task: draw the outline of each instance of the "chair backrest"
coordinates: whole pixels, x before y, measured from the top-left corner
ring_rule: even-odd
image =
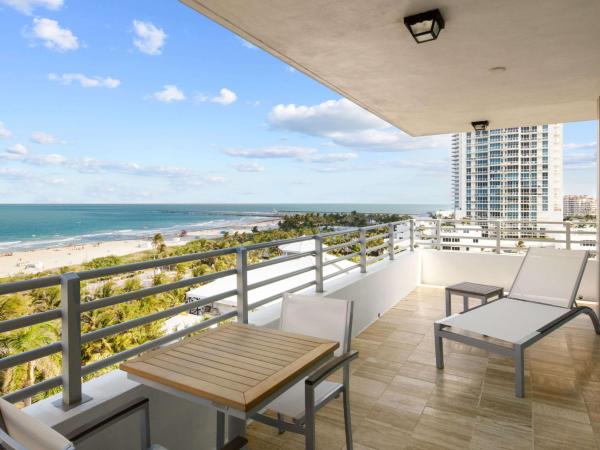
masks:
[[[517,299],[531,301],[569,308],[573,306],[585,268],[588,258],[588,252],[581,250],[569,250],[549,248],[529,248],[511,288],[508,297]]]
[[[63,436],[47,425],[35,418],[27,414],[5,400],[0,399],[0,418],[1,430],[7,434],[9,438],[5,440],[9,448],[14,448],[18,450],[74,450],[73,444]],[[2,433],[0,433],[0,443],[2,440]]]
[[[286,293],[283,297],[280,320],[280,329],[286,331],[340,342],[340,347],[336,350],[335,355],[339,355],[350,350],[353,302],[345,300],[316,296],[292,294]]]

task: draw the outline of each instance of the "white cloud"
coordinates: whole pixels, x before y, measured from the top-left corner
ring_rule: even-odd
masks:
[[[593,169],[596,164],[596,155],[593,153],[573,153],[564,155],[564,168],[567,170],[580,170]]]
[[[196,99],[202,102],[207,102],[219,104],[225,106],[229,105],[233,103],[237,100],[237,94],[234,92],[226,88],[222,88],[219,92],[219,95],[211,97],[201,94],[197,95]]]
[[[314,148],[297,147],[289,146],[275,146],[271,147],[252,149],[228,149],[224,150],[224,153],[230,156],[247,158],[268,159],[282,159],[286,158],[299,159],[303,159],[313,154],[318,152],[318,150]]]
[[[581,143],[570,143],[564,144],[564,149],[567,150],[575,150],[590,149],[594,149],[597,147],[597,143],[594,141],[595,142]]]
[[[11,155],[27,155],[28,153],[28,149],[23,145],[19,143],[18,143],[13,146],[6,149],[6,152]]]
[[[162,53],[162,49],[166,41],[167,35],[164,31],[150,22],[146,22],[135,20],[133,22],[134,32],[137,36],[133,42],[136,48],[142,52],[149,55],[159,55]]]
[[[0,123],[0,139],[7,139],[12,137],[13,135],[11,131],[5,127],[4,123],[1,120]]]
[[[350,161],[355,159],[359,156],[355,153],[351,152],[341,152],[337,153],[327,153],[315,155],[311,155],[304,159],[308,162],[317,163],[326,163],[324,164]]]
[[[120,85],[120,80],[109,77],[98,77],[100,76],[89,77],[80,73],[68,73],[60,74],[50,73],[47,78],[52,81],[56,81],[64,85],[69,85],[73,83],[78,83],[85,88],[92,88],[99,87],[113,89]]]
[[[51,134],[40,131],[34,131],[29,139],[33,142],[44,145],[50,145],[64,143]]]
[[[34,9],[39,7],[44,8],[51,10],[56,10],[60,9],[63,5],[63,0],[0,0],[0,3],[4,4],[11,7],[24,14],[31,15]]]
[[[268,115],[269,122],[273,127],[319,137],[329,138],[334,144],[349,147],[354,147],[362,150],[383,152],[388,151],[399,151],[419,149],[447,148],[449,144],[449,136],[439,136],[412,138],[405,133],[393,127],[386,122],[346,99],[328,101],[312,106],[305,106],[292,104],[275,106]]]
[[[61,27],[57,21],[45,18],[34,18],[33,23],[32,36],[37,39],[43,41],[44,46],[51,49],[63,52],[78,49],[80,45],[77,37],[69,30]]]
[[[253,44],[242,38],[239,38],[243,47],[253,50],[255,50],[259,48]]]
[[[31,177],[30,173],[21,169],[12,168],[8,167],[0,167],[0,178],[4,178],[12,180],[19,180],[26,179]]]
[[[232,167],[236,170],[240,172],[262,172],[264,171],[264,167],[259,164],[258,163],[253,161],[254,162],[248,162],[232,163],[231,166]]]
[[[450,164],[448,159],[424,159],[422,160],[406,160],[384,161],[379,162],[379,165],[388,167],[392,167],[402,169],[415,169],[422,172],[435,172],[450,173]]]
[[[186,98],[182,90],[180,90],[177,86],[173,85],[164,85],[163,90],[155,92],[156,93],[152,94],[153,98],[157,100],[165,103],[169,103],[178,101],[182,101]]]

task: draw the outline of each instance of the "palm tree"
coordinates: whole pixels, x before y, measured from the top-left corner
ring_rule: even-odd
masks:
[[[157,252],[157,256],[159,256],[165,252],[166,250],[166,246],[164,238],[162,234],[158,233],[153,236],[152,240],[152,244],[155,249]]]
[[[58,340],[58,330],[54,324],[50,323],[42,323],[26,328],[19,329],[0,339],[1,353],[5,356],[24,352],[38,348],[49,344]],[[27,387],[33,385],[36,381],[36,372],[42,372],[44,378],[59,372],[58,366],[56,360],[50,357],[46,357],[31,361],[23,365],[14,367],[7,369],[3,380],[2,389],[4,393],[23,387]],[[31,398],[25,399],[25,405],[31,404]]]

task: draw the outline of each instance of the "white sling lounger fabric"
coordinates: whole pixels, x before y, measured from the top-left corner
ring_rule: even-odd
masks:
[[[455,328],[488,336],[512,343],[517,343],[570,310],[566,308],[507,298],[504,298],[473,309],[463,314],[457,314],[441,320],[436,323]]]
[[[530,248],[507,297],[517,299],[543,303],[570,308],[577,292],[582,269],[587,258],[587,252],[582,250],[570,250],[547,248]]]

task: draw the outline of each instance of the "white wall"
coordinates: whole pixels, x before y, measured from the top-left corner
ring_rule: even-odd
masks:
[[[421,250],[422,265],[421,282],[425,284],[445,286],[465,281],[502,286],[505,290],[509,289],[525,255],[465,252],[448,252],[432,250]],[[578,295],[582,296],[584,300],[597,301],[597,289],[595,281],[598,261],[590,260],[587,264]]]
[[[412,291],[419,283],[420,272],[419,253],[406,251],[396,255],[396,259],[392,261],[382,261],[369,267],[366,274],[352,273],[352,279],[336,281],[326,286],[325,296],[335,298],[350,300],[354,301],[353,335],[357,335],[386,311]]]

